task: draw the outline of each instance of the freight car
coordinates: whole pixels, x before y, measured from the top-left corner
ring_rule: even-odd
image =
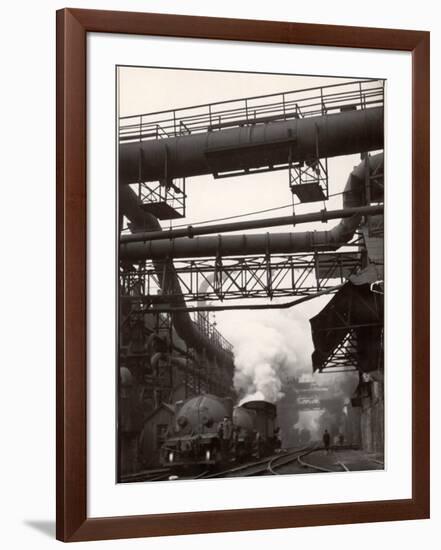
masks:
[[[239,406],[233,407],[232,401],[209,394],[204,394],[187,400],[177,405],[174,419],[165,442],[161,449],[161,465],[178,470],[193,467],[215,467],[229,462],[242,461],[248,458],[263,456],[272,452],[280,445],[278,434],[276,408],[273,404],[263,401],[251,401]]]

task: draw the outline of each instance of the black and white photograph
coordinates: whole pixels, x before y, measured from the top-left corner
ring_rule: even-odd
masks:
[[[347,0],[304,2],[250,2],[75,0],[67,6],[59,0],[5,4],[2,32],[3,226],[2,362],[6,372],[2,401],[2,523],[0,546],[8,550],[49,550],[63,543],[87,544],[87,549],[209,550],[246,549],[341,550],[345,544],[360,550],[416,550],[424,541],[441,540],[440,400],[435,392],[441,384],[437,341],[441,300],[438,207],[441,201],[437,162],[441,105],[436,94],[441,83],[441,26],[436,3],[423,0],[399,10],[394,3],[374,0],[365,5]]]
[[[130,66],[116,67],[117,202],[118,311],[117,330],[117,483],[261,476],[384,470],[384,184],[384,108],[387,80],[308,75],[271,74]]]

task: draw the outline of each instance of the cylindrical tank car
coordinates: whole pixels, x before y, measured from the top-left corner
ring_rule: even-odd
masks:
[[[193,466],[213,466],[228,462],[263,456],[272,452],[280,445],[278,438],[278,430],[276,426],[276,406],[264,401],[250,401],[241,406],[233,407],[231,399],[204,394],[177,404],[173,422],[169,429],[168,436],[161,449],[161,465],[178,469]]]

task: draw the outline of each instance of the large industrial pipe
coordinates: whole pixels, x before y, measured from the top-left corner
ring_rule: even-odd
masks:
[[[348,218],[342,219],[338,225],[331,230],[323,231],[312,231],[281,233],[248,234],[236,235],[222,235],[203,237],[167,239],[143,242],[129,242],[120,244],[120,258],[130,261],[138,261],[142,259],[162,260],[168,258],[212,257],[262,254],[269,253],[276,254],[310,252],[315,250],[326,251],[336,250],[343,244],[348,242],[353,236],[361,221],[361,214],[355,214]],[[383,167],[383,153],[369,157],[369,162],[364,160],[352,171],[347,181],[343,195],[343,208],[347,209],[362,206],[365,200],[364,195],[366,170],[369,166],[369,175],[379,175],[378,180],[371,178],[371,196],[380,201],[383,197],[382,179]]]
[[[306,161],[318,157],[323,158],[383,149],[383,107],[373,107],[368,109],[347,111],[320,116],[262,123],[234,128],[217,130],[162,139],[123,143],[119,146],[119,182],[124,185],[141,181],[159,181],[177,178],[253,169],[284,164],[288,162]]]
[[[172,314],[173,325],[178,335],[185,341],[188,346],[202,353],[205,349],[206,357],[218,359],[219,364],[234,369],[233,360],[231,354],[215,345],[205,334],[201,333],[187,311],[183,310]],[[135,230],[160,230],[161,226],[156,218],[142,209],[138,199],[129,186],[120,188],[119,196],[120,212],[130,220]],[[185,303],[179,283],[172,261],[165,263],[161,262],[154,262],[156,272],[165,292],[169,291],[176,296],[169,298],[167,303],[171,306],[185,308]]]
[[[383,205],[374,205],[372,206],[366,206],[334,210],[322,210],[311,213],[244,221],[240,222],[231,222],[218,224],[204,225],[196,227],[190,225],[186,227],[166,230],[146,232],[140,232],[122,235],[120,238],[120,243],[125,244],[129,242],[139,242],[157,240],[172,239],[184,237],[188,237],[192,238],[197,235],[204,235],[240,231],[251,229],[274,227],[288,225],[299,225],[304,223],[319,222],[325,222],[336,219],[347,218],[355,214],[358,214],[366,216],[379,214],[383,214]]]

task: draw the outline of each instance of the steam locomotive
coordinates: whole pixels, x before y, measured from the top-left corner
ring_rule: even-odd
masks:
[[[265,456],[274,452],[281,445],[278,434],[276,406],[271,403],[261,400],[249,401],[240,406],[233,407],[231,398],[222,398],[209,394],[204,394],[187,400],[177,405],[173,422],[169,430],[168,436],[161,448],[161,465],[173,468],[175,471],[191,467],[214,467],[227,463]]]

